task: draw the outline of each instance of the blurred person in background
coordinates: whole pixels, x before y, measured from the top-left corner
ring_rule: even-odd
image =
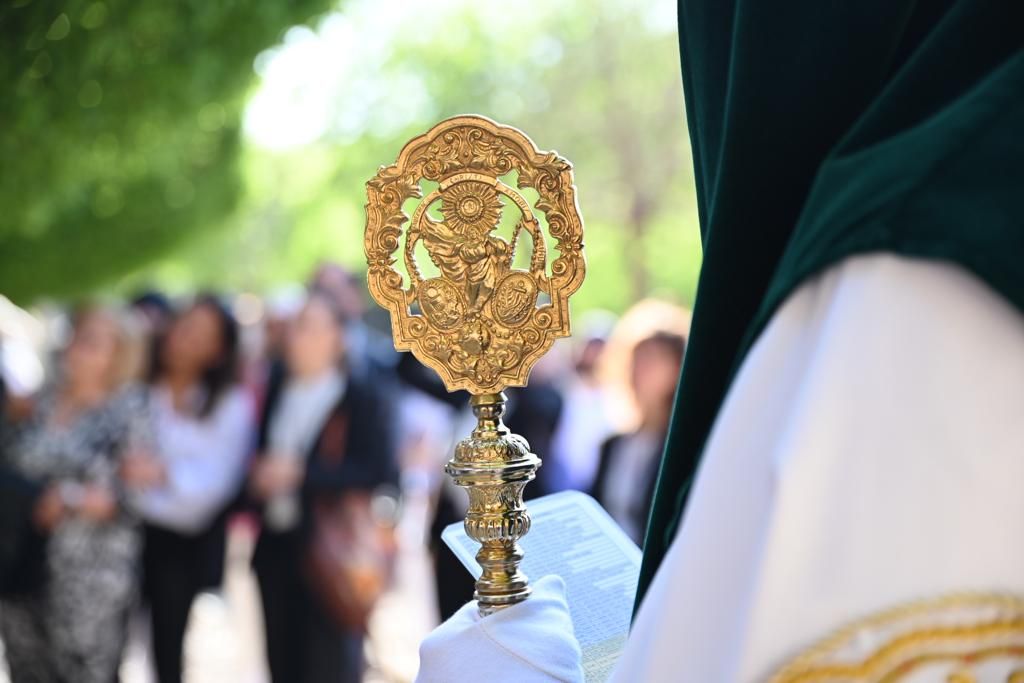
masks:
[[[390,336],[382,333],[365,322],[367,290],[364,276],[360,278],[339,264],[327,261],[320,264],[309,281],[309,291],[321,294],[330,299],[345,325],[348,363],[350,367],[366,372],[382,373],[389,375],[394,372],[399,359]]]
[[[51,488],[27,478],[12,466],[4,449],[7,444],[0,438],[0,600],[29,590],[42,574],[44,542],[43,532],[47,531],[49,516],[46,511],[52,508],[52,496],[41,495]],[[0,296],[0,423],[8,424],[21,420],[31,412],[32,402],[28,395],[42,383],[44,371],[38,357],[20,344],[21,353],[9,329],[9,312],[16,308]]]
[[[250,391],[255,400],[255,415],[261,415],[269,386],[280,380],[279,376],[283,371],[283,358],[288,328],[302,307],[306,297],[305,288],[293,283],[273,289],[261,302],[263,315],[253,324],[240,330],[240,380]],[[243,503],[244,495],[238,502]]]
[[[639,423],[636,429],[608,438],[601,447],[599,463],[592,494],[637,544],[642,545],[662,452],[671,414],[673,400],[686,344],[684,336],[665,332],[657,332],[638,342],[632,353],[631,372],[631,386],[638,413]]]
[[[10,400],[12,404],[18,404],[26,397],[32,396],[41,389],[45,380],[45,371],[41,358],[41,349],[44,344],[46,329],[42,321],[0,295],[0,384],[5,398]]]
[[[168,297],[160,291],[154,290],[150,290],[140,293],[131,300],[130,307],[140,314],[152,339],[158,339],[165,334],[174,318],[174,310]]]
[[[590,490],[597,469],[599,450],[603,441],[615,432],[615,426],[610,414],[607,384],[598,371],[615,318],[612,314],[605,311],[590,311],[581,318],[579,343],[571,342],[573,351],[572,367],[560,386],[563,404],[555,431],[551,438],[551,451],[543,457],[548,471],[545,476],[548,492],[570,489],[577,490]]]
[[[9,465],[7,455],[0,451],[0,603],[13,597],[22,596],[41,584],[45,560],[45,536],[58,516],[53,512],[60,509],[59,491],[55,485],[46,486],[26,477]],[[4,398],[0,395],[0,412]]]
[[[130,613],[136,602],[142,537],[137,519],[123,506],[118,471],[122,459],[133,449],[147,445],[150,425],[142,392],[130,383],[137,378],[145,355],[140,323],[120,311],[89,307],[75,316],[72,336],[61,357],[60,375],[55,385],[45,388],[32,404],[6,413],[0,428],[0,455],[4,460],[5,513],[9,490],[31,504],[30,522],[36,547],[18,541],[20,585],[4,595],[0,624],[10,673],[16,682],[59,682],[108,683],[117,679]]]
[[[265,303],[265,322],[263,352],[265,362],[269,364],[279,364],[283,356],[289,327],[305,302],[306,292],[302,286],[295,283],[277,288],[266,296]]]
[[[263,528],[252,559],[262,597],[268,661],[273,683],[353,682],[361,680],[363,671],[362,633],[339,624],[309,581],[306,571],[318,506],[327,505],[353,494],[371,494],[382,486],[397,487],[398,479],[394,448],[397,425],[390,418],[389,405],[378,384],[361,368],[348,365],[346,329],[334,299],[314,290],[289,330],[284,351],[285,370],[269,388],[259,428],[259,450],[249,478],[248,490],[261,512]]]
[[[221,585],[226,539],[226,509],[241,485],[252,432],[253,412],[251,399],[237,383],[238,327],[230,312],[213,296],[202,296],[172,323],[158,351],[150,379],[150,400],[153,416],[155,449],[128,457],[122,469],[123,479],[132,492],[131,502],[145,521],[144,592],[149,607],[155,666],[159,683],[177,683],[181,680],[183,641],[192,601],[201,591]]]
[[[401,353],[396,371],[400,384],[399,399],[402,410],[403,428],[412,432],[414,444],[420,437],[427,437],[411,451],[412,459],[404,463],[406,473],[414,472],[418,466],[431,493],[432,505],[427,536],[433,573],[435,594],[440,617],[445,619],[472,597],[474,582],[450,549],[441,540],[440,533],[447,525],[463,519],[467,497],[443,472],[444,464],[449,458],[457,440],[476,423],[468,408],[468,395],[465,391],[448,392],[439,376],[409,353]]]
[[[553,451],[553,440],[561,421],[565,406],[560,380],[567,369],[567,356],[559,353],[549,353],[540,359],[531,371],[529,383],[524,387],[517,387],[506,390],[508,401],[504,422],[512,432],[525,438],[532,452],[542,458],[543,466],[537,470],[535,479],[526,487],[524,494],[528,500],[561,490],[560,471],[557,455]],[[460,490],[460,499],[466,495]]]
[[[174,311],[170,301],[163,293],[155,290],[148,290],[137,295],[131,302],[130,307],[139,314],[141,320],[145,326],[150,343],[148,356],[146,360],[145,374],[148,375],[157,361],[155,355],[173,319]]]

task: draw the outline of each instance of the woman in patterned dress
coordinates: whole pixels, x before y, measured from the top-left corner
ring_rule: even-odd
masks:
[[[123,313],[95,308],[78,315],[73,336],[62,356],[60,377],[55,385],[41,392],[30,414],[18,422],[0,423],[6,466],[55,494],[56,507],[48,524],[43,582],[30,593],[7,599],[0,607],[0,630],[14,683],[111,683],[117,679],[129,616],[137,596],[141,542],[139,522],[121,505],[118,477],[121,456],[148,441],[149,422],[142,393],[130,385],[142,363],[142,342],[137,326]]]

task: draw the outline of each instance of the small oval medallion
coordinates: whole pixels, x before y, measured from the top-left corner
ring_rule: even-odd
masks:
[[[465,315],[465,304],[461,294],[453,284],[441,278],[432,278],[422,282],[417,289],[417,297],[422,311],[428,322],[437,329],[444,331],[449,331],[461,325]]]
[[[503,324],[510,327],[515,327],[526,322],[534,309],[538,291],[538,287],[532,276],[526,272],[516,271],[505,276],[500,282],[496,288],[492,306],[492,310],[496,319]]]

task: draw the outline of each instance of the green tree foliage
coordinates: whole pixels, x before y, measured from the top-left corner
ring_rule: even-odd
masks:
[[[39,1],[1,13],[0,31],[20,50],[7,75],[17,97],[0,102],[2,154],[9,164],[0,189],[0,291],[23,299],[39,294],[64,295],[112,278],[122,291],[153,285],[184,292],[199,286],[261,292],[305,277],[318,260],[331,258],[363,270],[364,184],[381,164],[392,162],[404,142],[451,114],[479,113],[525,130],[541,148],[557,150],[574,162],[585,226],[590,275],[574,301],[578,310],[599,306],[619,311],[643,295],[658,294],[687,303],[692,299],[700,253],[671,0],[549,0],[533,3],[501,3],[472,0],[349,0],[311,27],[297,26],[253,61],[253,55],[274,43],[278,30],[319,10],[318,3],[199,1],[158,3],[74,3],[46,12]],[[247,101],[245,133],[240,133],[242,106]]]
[[[244,192],[237,166],[240,145],[239,122],[246,89],[252,81],[252,60],[261,50],[274,43],[288,26],[308,20],[327,6],[326,0],[263,2],[231,0],[175,0],[171,2],[141,2],[129,0],[15,0],[0,9],[0,34],[7,58],[0,61],[0,81],[5,85],[0,104],[0,292],[22,302],[42,294],[71,297],[166,253],[186,237],[224,222]]]
[[[688,304],[692,299],[700,257],[690,153],[686,134],[674,23],[674,3],[625,0],[549,0],[544,3],[437,2],[412,4],[394,0],[350,0],[341,13],[326,17],[315,30],[297,29],[257,61],[262,80],[249,105],[245,165],[249,194],[230,229],[198,242],[165,263],[130,280],[186,288],[197,282],[260,291],[281,282],[303,278],[319,259],[332,258],[363,269],[364,184],[379,165],[393,161],[404,142],[444,117],[471,111],[526,130],[541,148],[557,149],[574,163],[585,224],[590,275],[574,301],[576,311],[596,306],[621,310],[644,295],[663,295]]]

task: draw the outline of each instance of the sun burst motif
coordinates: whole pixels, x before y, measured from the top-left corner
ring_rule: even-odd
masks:
[[[503,206],[500,196],[496,189],[485,183],[468,181],[454,184],[442,194],[441,212],[445,221],[452,230],[461,235],[478,237],[494,229],[500,220]]]

